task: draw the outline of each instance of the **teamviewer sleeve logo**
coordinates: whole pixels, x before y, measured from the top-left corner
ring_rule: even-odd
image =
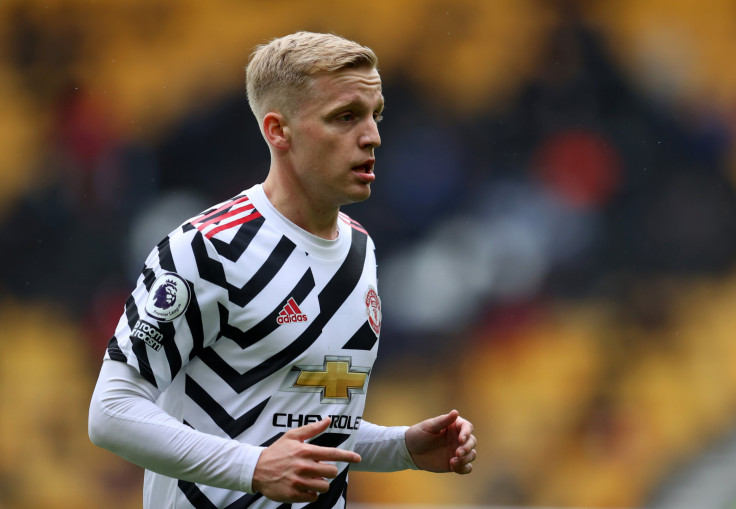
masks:
[[[166,322],[171,321],[184,313],[188,307],[191,297],[189,286],[185,280],[180,276],[174,273],[165,273],[158,278],[152,286],[146,303],[145,310],[148,315],[160,322]]]
[[[158,351],[161,349],[164,338],[162,331],[152,324],[142,320],[138,320],[133,329],[130,336],[132,340],[137,339],[142,341],[154,350]]]

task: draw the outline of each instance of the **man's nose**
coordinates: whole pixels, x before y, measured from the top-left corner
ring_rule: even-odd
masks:
[[[381,138],[378,129],[378,123],[372,118],[367,122],[367,126],[365,132],[361,136],[360,140],[360,144],[362,148],[376,148],[380,146],[381,142]]]

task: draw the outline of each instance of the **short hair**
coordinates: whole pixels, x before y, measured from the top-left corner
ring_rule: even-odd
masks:
[[[246,69],[246,87],[248,102],[260,125],[267,112],[273,109],[281,110],[285,114],[291,114],[301,93],[308,89],[312,76],[324,72],[336,72],[344,69],[364,67],[377,68],[379,59],[370,48],[333,34],[316,33],[301,31],[289,35],[274,39],[267,43],[257,46],[252,54]]]

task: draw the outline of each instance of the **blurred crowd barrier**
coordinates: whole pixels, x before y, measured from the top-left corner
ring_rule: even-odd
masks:
[[[309,2],[6,0],[0,4],[0,467],[0,508],[140,508],[142,471],[89,444],[86,429],[87,407],[106,344],[149,249],[182,220],[264,179],[269,154],[243,96],[243,68],[254,45],[297,29],[335,32],[372,46],[379,56],[387,105],[371,200],[344,209],[369,230],[377,243],[384,328],[364,418],[381,424],[407,424],[456,408],[474,423],[480,443],[474,474],[463,478],[415,472],[351,475],[350,499],[363,503],[641,508],[653,503],[671,479],[736,428],[736,345],[732,310],[736,307],[736,67],[730,63],[736,51],[733,1],[714,0],[705,8],[692,0],[595,2],[515,0]]]

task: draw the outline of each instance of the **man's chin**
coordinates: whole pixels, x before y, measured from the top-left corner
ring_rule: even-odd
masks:
[[[370,185],[365,185],[360,192],[353,193],[347,197],[346,205],[353,203],[361,202],[367,200],[371,194],[371,190]]]

